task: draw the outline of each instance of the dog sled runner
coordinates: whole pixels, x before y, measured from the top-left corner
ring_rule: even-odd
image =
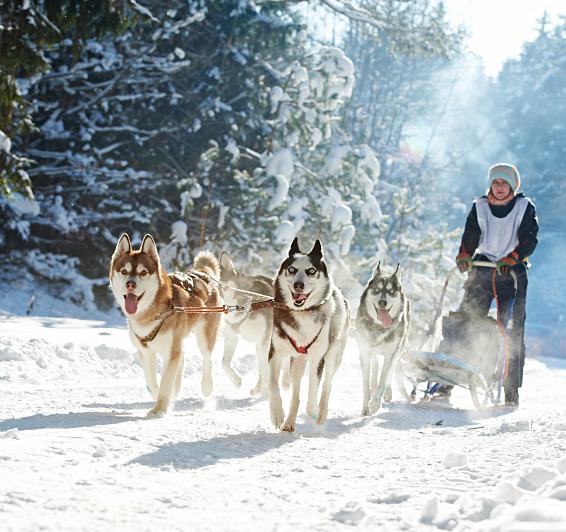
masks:
[[[509,347],[506,326],[497,319],[491,317],[473,318],[461,312],[451,312],[442,318],[442,339],[436,351],[415,350],[406,352],[400,360],[397,375],[399,388],[407,400],[414,401],[421,386],[425,382],[424,399],[432,398],[440,385],[452,385],[468,389],[474,405],[478,410],[498,405],[500,401],[503,382],[508,365]],[[436,321],[440,317],[444,298],[451,276],[458,268],[454,268],[449,273],[445,282],[436,314],[433,318],[431,326],[425,337],[425,343],[434,332]],[[496,268],[493,263],[474,261],[471,267],[481,267]],[[516,275],[512,272],[515,291],[517,287]],[[410,392],[406,389],[410,384]]]

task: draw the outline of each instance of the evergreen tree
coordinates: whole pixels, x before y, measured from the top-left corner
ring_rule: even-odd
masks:
[[[32,197],[31,183],[25,169],[32,161],[18,154],[24,140],[34,128],[29,111],[29,105],[17,82],[17,78],[28,79],[49,69],[49,63],[44,54],[45,48],[60,43],[64,38],[69,40],[75,54],[79,53],[84,38],[99,36],[108,31],[117,31],[123,22],[123,3],[113,0],[98,0],[94,1],[80,0],[30,0],[23,2],[19,0],[0,0],[0,195],[9,195],[14,191],[22,192],[28,197]]]
[[[507,62],[498,78],[493,98],[499,130],[506,140],[505,150],[499,156],[512,160],[526,177],[529,191],[545,214],[547,229],[563,230],[562,221],[563,203],[566,196],[566,174],[562,162],[566,156],[566,131],[564,124],[566,117],[566,20],[550,30],[546,15],[540,21],[539,33],[534,42],[526,43],[519,59]]]

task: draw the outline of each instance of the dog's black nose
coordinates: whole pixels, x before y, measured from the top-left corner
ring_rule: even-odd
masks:
[[[378,307],[381,309],[383,309],[387,307],[387,301],[383,299],[380,299],[378,302]]]
[[[137,286],[135,282],[136,281],[130,280],[126,282],[126,288],[129,290],[135,290],[136,286]]]
[[[304,283],[298,281],[294,283],[294,286],[295,290],[303,290],[304,288]]]

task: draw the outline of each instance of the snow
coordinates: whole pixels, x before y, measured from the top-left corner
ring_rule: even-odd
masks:
[[[343,162],[344,158],[348,155],[349,150],[348,146],[341,145],[337,145],[332,147],[327,156],[325,160],[325,163],[322,171],[325,175],[330,176],[340,173],[343,169]]]
[[[293,161],[293,156],[291,150],[287,148],[281,148],[281,149],[272,154],[272,155],[267,162],[266,167],[266,175],[275,177],[280,175],[287,179],[288,179],[292,176],[294,168]]]
[[[444,467],[447,468],[459,467],[467,465],[467,457],[465,454],[457,452],[449,452],[445,457],[443,463]]]
[[[292,221],[283,219],[275,231],[275,241],[279,244],[286,244],[290,243],[292,239],[296,232],[295,226]]]
[[[19,193],[13,193],[10,197],[6,198],[7,203],[11,210],[13,210],[17,215],[34,217],[40,214],[40,204],[34,199],[30,199]]]
[[[276,208],[283,204],[287,200],[287,196],[289,189],[289,182],[285,176],[279,174],[274,176],[276,183],[272,196],[267,207],[267,211],[271,211]]]
[[[359,150],[361,155],[361,159],[358,165],[359,168],[367,171],[370,176],[374,179],[375,183],[379,177],[381,173],[381,167],[379,161],[370,146],[363,144],[365,145],[361,145]]]
[[[338,202],[334,207],[332,215],[331,227],[333,231],[340,229],[343,225],[351,224],[352,220],[352,210],[347,204],[343,202]]]
[[[0,151],[4,151],[6,153],[10,153],[11,149],[11,140],[1,129],[0,131]]]
[[[346,225],[342,228],[340,236],[340,252],[341,256],[345,256],[349,254],[351,245],[356,231],[354,225],[350,224],[351,225]]]
[[[4,530],[130,530],[139,529],[208,530],[398,530],[557,531],[566,529],[566,444],[564,425],[566,410],[565,366],[552,359],[527,360],[520,410],[474,411],[467,390],[456,388],[452,408],[429,403],[405,404],[394,388],[394,400],[372,417],[361,418],[360,374],[356,344],[350,339],[332,389],[329,422],[316,427],[301,409],[295,434],[282,434],[271,428],[267,401],[247,395],[257,376],[253,345],[241,341],[233,363],[245,380],[241,389],[235,389],[221,369],[222,338],[214,353],[215,392],[206,400],[200,394],[200,359],[192,336],[185,343],[187,362],[182,392],[173,411],[161,419],[144,418],[152,403],[122,321],[15,315],[4,310],[0,315],[0,510]]]

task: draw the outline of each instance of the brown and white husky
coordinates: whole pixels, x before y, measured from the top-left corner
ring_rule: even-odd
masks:
[[[209,277],[219,278],[220,272],[218,261],[210,252],[201,252],[195,258],[194,269],[183,275],[169,274],[162,268],[154,239],[149,235],[145,235],[140,248],[133,251],[128,234],[123,234],[118,241],[111,261],[109,275],[111,287],[115,297],[127,318],[131,341],[138,351],[139,360],[144,372],[148,390],[156,402],[147,416],[159,416],[166,412],[172,399],[180,392],[184,370],[182,346],[183,339],[193,330],[196,335],[197,344],[203,356],[202,392],[206,397],[212,393],[212,353],[217,337],[221,317],[221,313],[186,313],[175,311],[175,307],[216,307],[222,304],[217,286]],[[164,365],[159,386],[157,382],[157,354],[161,357]]]

